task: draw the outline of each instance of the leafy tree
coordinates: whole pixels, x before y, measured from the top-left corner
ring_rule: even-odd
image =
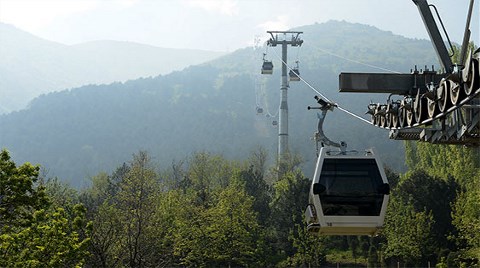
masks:
[[[256,150],[252,151],[248,159],[248,162],[252,169],[255,174],[259,174],[261,177],[265,177],[267,158],[268,160],[268,151],[264,148],[259,146]]]
[[[255,198],[253,200],[253,208],[256,213],[259,220],[259,223],[263,225],[266,224],[271,215],[271,213],[269,205],[271,201],[271,188],[266,182],[262,174],[251,165],[247,170],[241,170],[239,175],[239,179],[245,184],[245,189],[247,194]]]
[[[83,265],[85,259],[89,254],[87,250],[90,239],[81,237],[81,233],[87,232],[85,218],[85,210],[83,206],[77,205],[74,209],[74,219],[70,218],[63,208],[58,208],[54,211],[47,211],[43,209],[35,211],[33,215],[32,224],[28,227],[17,231],[6,233],[0,236],[2,260],[0,266],[11,267],[9,266],[22,267],[79,267]]]
[[[443,210],[451,208],[449,202],[453,205],[450,217],[451,222],[444,221],[435,224],[445,226],[453,224],[458,234],[453,236],[457,245],[457,253],[453,252],[451,255],[459,255],[456,257],[447,258],[447,262],[455,258],[457,263],[448,262],[452,265],[458,265],[461,261],[471,264],[480,263],[480,254],[478,254],[480,246],[480,236],[478,231],[480,224],[478,220],[480,213],[480,207],[478,204],[480,169],[480,149],[476,148],[457,146],[435,145],[419,143],[407,143],[406,152],[409,157],[405,160],[411,163],[410,168],[413,170],[422,170],[429,175],[440,178],[451,185],[451,178],[455,179],[456,185],[453,190],[450,185],[448,190],[444,188],[444,195],[448,198],[440,197],[438,190],[432,195],[424,195],[421,199],[425,200],[429,198],[433,200],[432,205],[437,206],[442,202]],[[422,192],[430,192],[430,187],[424,187]],[[451,201],[453,192],[457,192],[456,199]],[[416,184],[420,189],[422,184]]]
[[[285,263],[288,267],[301,267],[319,267],[326,263],[326,256],[327,250],[325,241],[325,237],[315,236],[308,232],[304,224],[296,224],[296,229],[291,229],[289,239],[292,242],[295,252],[293,255],[288,257]]]
[[[189,197],[182,195],[180,201],[183,205],[178,208],[176,217],[175,217],[173,238],[174,244],[174,255],[180,265],[185,266],[196,266],[205,267],[208,262],[208,257],[206,254],[206,250],[212,246],[207,234],[206,229],[208,225],[206,209],[200,206],[196,206]]]
[[[453,207],[453,223],[458,229],[459,233],[458,238],[461,245],[461,254],[463,261],[472,265],[480,263],[480,171],[472,182],[466,185],[466,190],[460,192]]]
[[[25,163],[18,167],[10,158],[9,152],[3,149],[0,153],[0,232],[13,226],[28,226],[33,215],[33,211],[38,209],[47,208],[49,204],[44,187],[35,187],[35,183],[37,182],[39,173],[39,166],[34,166],[29,163]]]
[[[460,186],[467,182],[471,182],[473,178],[475,178],[480,168],[480,151],[478,148],[474,148],[451,145],[439,145],[424,143],[420,143],[406,142],[406,161],[408,164],[410,172],[419,169],[424,171],[431,176],[437,177],[442,179],[446,179],[452,176]]]
[[[76,190],[72,188],[66,183],[63,182],[57,178],[51,178],[46,181],[44,185],[46,192],[50,199],[53,205],[62,207],[66,207],[71,204],[75,204],[79,202],[78,198],[78,194]]]
[[[358,255],[357,254],[358,249],[359,245],[359,242],[356,236],[347,236],[347,239],[350,251],[352,252],[352,257],[354,258],[354,262],[356,265]]]
[[[188,199],[193,197],[186,196],[185,202],[177,212],[178,217],[175,228],[175,253],[180,260],[180,264],[190,266],[246,266],[254,264],[259,265],[262,261],[263,237],[257,218],[257,213],[253,210],[254,198],[246,193],[244,183],[237,175],[230,179],[230,183],[226,188],[218,189],[212,195],[211,204],[207,209],[201,205],[193,205]]]
[[[95,215],[92,219],[93,225],[91,237],[92,239],[90,250],[92,254],[88,264],[93,267],[115,267],[119,266],[120,262],[123,258],[118,257],[122,247],[121,243],[122,239],[122,229],[123,223],[121,218],[119,209],[105,201],[96,210]]]
[[[185,196],[179,189],[175,189],[160,194],[156,203],[156,207],[153,222],[155,223],[148,234],[156,239],[155,247],[154,251],[158,256],[156,264],[157,267],[170,267],[174,265],[178,265],[182,262],[175,254],[175,238],[177,235],[177,224],[179,220],[179,216],[178,213],[183,210],[182,207],[188,207],[188,203],[185,202]],[[187,218],[187,225],[189,221]]]
[[[273,185],[274,189],[274,193],[271,205],[272,214],[271,221],[271,225],[274,229],[274,240],[273,245],[279,255],[292,256],[295,252],[292,243],[287,239],[291,230],[296,229],[296,224],[303,224],[303,212],[308,201],[308,196],[310,184],[309,180],[303,176],[300,171],[286,173],[284,176]]]
[[[430,176],[420,169],[406,174],[395,190],[394,195],[401,200],[404,204],[409,203],[412,205],[415,211],[420,212],[424,210],[428,213],[431,213],[433,218],[432,227],[433,234],[435,237],[435,245],[438,251],[442,249],[447,249],[452,247],[449,238],[454,232],[454,226],[452,225],[451,204],[456,198],[456,192],[457,185],[451,177],[443,180],[436,177]]]
[[[121,219],[124,223],[122,233],[123,242],[125,256],[124,264],[132,267],[143,266],[151,260],[151,254],[155,254],[151,250],[153,237],[148,237],[148,229],[152,227],[153,221],[152,222],[158,189],[156,182],[156,173],[150,163],[150,158],[147,153],[142,151],[132,157],[131,168],[119,185],[119,191],[116,196],[117,207],[120,211]]]
[[[254,263],[257,258],[256,254],[257,240],[260,235],[260,229],[257,220],[257,214],[253,209],[254,198],[245,192],[243,183],[237,179],[233,179],[228,187],[221,191],[215,206],[209,209],[207,214],[209,225],[207,229],[212,240],[212,258],[221,265],[228,264],[228,266],[245,266]]]
[[[158,228],[161,224],[162,217],[157,215],[158,206],[162,201],[158,176],[153,167],[149,155],[145,152],[141,151],[133,156],[132,161],[119,167],[111,176],[101,173],[92,179],[93,185],[83,193],[82,197],[92,208],[89,217],[94,223],[92,249],[93,256],[88,263],[93,266],[112,267],[120,266],[135,267],[147,267],[155,265],[165,264],[165,259],[169,259],[169,257],[159,253],[163,251],[162,237],[165,235]],[[163,236],[158,237],[159,233]]]
[[[118,257],[120,245],[122,224],[119,209],[116,207],[115,196],[118,191],[118,182],[114,181],[113,177],[105,173],[101,173],[91,178],[92,182],[91,186],[83,191],[78,198],[87,206],[87,218],[92,221],[93,225],[91,233],[92,240],[90,244],[90,249],[91,255],[86,264],[92,267],[117,267],[121,258]],[[113,173],[118,175],[118,169]]]
[[[433,254],[434,251],[432,247],[434,243],[432,232],[433,217],[431,212],[423,211],[417,212],[411,203],[404,203],[399,199],[392,195],[389,205],[389,209],[385,221],[385,227],[383,233],[387,240],[387,245],[383,256],[392,262],[402,262],[408,265],[414,265],[420,263]]]
[[[222,188],[227,186],[233,170],[230,162],[218,155],[212,155],[206,152],[200,152],[194,154],[190,160],[187,175],[188,184],[193,192],[196,196],[195,202],[207,208],[212,200],[212,192],[216,189]]]
[[[280,179],[285,176],[288,172],[295,172],[299,170],[299,168],[303,161],[302,157],[299,154],[287,152],[285,156],[281,161],[277,161],[276,176],[277,179],[273,179],[272,182],[276,182],[275,181]]]
[[[34,185],[38,178],[38,168],[26,163],[19,167],[11,160],[7,151],[3,150],[0,154],[0,209],[1,228],[0,239],[0,267],[81,267],[89,253],[87,249],[90,241],[88,237],[90,226],[86,221],[84,205],[79,204],[64,204],[65,208],[55,205],[57,200],[55,196],[52,202],[48,200],[44,187],[38,187]]]

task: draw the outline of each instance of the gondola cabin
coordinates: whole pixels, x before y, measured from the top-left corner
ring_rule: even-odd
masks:
[[[319,154],[311,187],[309,201],[305,214],[309,232],[324,235],[375,235],[383,225],[390,191],[389,185],[382,165],[373,151],[367,151],[363,154],[345,154],[323,147]]]
[[[299,69],[297,68],[293,68],[295,69],[290,70],[289,75],[289,80],[292,81],[300,81],[299,73]]]
[[[262,65],[261,74],[272,74],[273,72],[273,63],[271,61],[267,61],[265,59]]]

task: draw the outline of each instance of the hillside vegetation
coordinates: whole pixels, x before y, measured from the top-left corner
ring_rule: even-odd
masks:
[[[45,264],[49,266],[120,267],[170,267],[174,266],[209,267],[336,267],[340,266],[375,267],[477,267],[480,263],[480,224],[479,220],[480,168],[478,151],[459,147],[409,144],[407,161],[411,164],[409,172],[401,176],[388,172],[388,179],[393,189],[384,228],[378,237],[342,236],[318,237],[307,233],[303,219],[303,211],[308,201],[309,181],[298,168],[297,157],[290,158],[286,174],[281,176],[265,165],[267,153],[260,149],[252,152],[245,160],[235,162],[207,152],[193,154],[184,161],[175,161],[167,168],[159,170],[147,153],[141,151],[133,155],[132,159],[108,173],[100,173],[92,177],[92,185],[78,192],[56,179],[38,178],[40,170],[27,163],[17,168],[5,150],[0,156],[1,179],[0,190],[5,193],[0,201],[0,255],[0,266],[26,266],[34,264]],[[448,155],[449,163],[445,165],[436,155]],[[420,155],[430,160],[419,163],[415,162]],[[437,173],[441,168],[447,168],[448,173]]]
[[[208,63],[191,67],[165,75],[128,81],[123,83],[92,85],[43,95],[31,102],[29,108],[0,117],[0,144],[11,151],[12,156],[19,162],[29,161],[41,164],[51,176],[57,176],[76,186],[85,186],[88,182],[87,178],[101,171],[108,171],[127,160],[130,154],[139,150],[147,150],[157,162],[167,165],[174,159],[182,159],[194,152],[206,150],[221,154],[230,159],[243,159],[250,151],[259,146],[266,148],[272,156],[276,153],[277,130],[272,124],[273,118],[255,114],[256,100],[261,97],[261,106],[275,114],[279,104],[280,64],[277,56],[280,52],[270,48],[267,56],[272,59],[275,66],[274,76],[260,77],[259,73],[263,49],[244,48]],[[385,100],[387,96],[378,96],[370,94],[338,94],[338,75],[340,71],[379,71],[358,61],[391,69],[408,72],[416,64],[430,64],[435,62],[434,52],[429,41],[407,39],[369,26],[332,21],[327,23],[307,26],[296,29],[304,32],[304,44],[299,51],[291,49],[289,63],[299,59],[302,77],[317,89],[339,104],[358,114],[363,114],[370,100]],[[405,170],[402,144],[388,139],[388,132],[373,127],[336,110],[328,115],[325,125],[325,132],[332,140],[346,140],[351,149],[361,150],[374,147],[379,151],[387,165],[397,170]],[[305,161],[303,167],[309,177],[312,173],[315,153],[314,145],[310,138],[316,129],[316,114],[305,107],[315,104],[313,97],[316,93],[302,82],[291,82],[289,92],[289,142],[291,151],[299,153]]]
[[[353,267],[480,267],[480,150],[476,148],[409,142],[389,141],[385,132],[336,111],[328,115],[325,125],[327,135],[333,140],[346,140],[351,148],[360,149],[376,147],[387,165],[386,171],[391,191],[384,227],[378,236],[314,236],[307,233],[302,214],[307,203],[315,151],[310,138],[316,126],[315,114],[306,110],[306,106],[313,104],[313,91],[301,83],[290,85],[290,152],[280,174],[274,162],[277,130],[271,124],[275,118],[255,114],[256,105],[274,113],[278,103],[279,63],[271,53],[276,69],[272,78],[258,78],[262,49],[245,48],[211,62],[166,75],[107,85],[91,85],[44,95],[34,100],[29,108],[0,117],[0,144],[9,149],[0,151],[0,267]],[[362,113],[370,99],[386,97],[337,93],[338,71],[372,71],[372,65],[404,72],[415,64],[434,63],[431,45],[426,40],[411,40],[367,26],[342,22],[330,22],[297,28],[305,32],[305,45],[301,51],[301,75],[316,88],[356,113]]]

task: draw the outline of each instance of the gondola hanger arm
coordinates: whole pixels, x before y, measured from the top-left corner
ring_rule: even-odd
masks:
[[[333,111],[334,107],[336,107],[336,104],[329,102],[327,102],[317,96],[313,97],[316,99],[318,104],[320,104],[320,107],[315,107],[307,106],[308,110],[317,109],[321,110],[321,113],[317,113],[318,121],[317,132],[314,133],[313,139],[315,140],[316,144],[317,156],[319,152],[319,143],[323,147],[328,146],[340,148],[341,154],[346,154],[346,150],[347,144],[345,141],[335,142],[331,140],[324,134],[323,129],[323,125],[326,115],[328,111]]]

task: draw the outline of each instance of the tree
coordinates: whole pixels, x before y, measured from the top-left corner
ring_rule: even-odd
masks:
[[[38,210],[34,212],[31,225],[26,228],[1,235],[0,240],[2,255],[0,266],[11,267],[9,266],[22,267],[79,267],[83,265],[87,256],[89,255],[88,248],[89,238],[82,238],[82,233],[87,233],[87,226],[85,220],[85,210],[83,206],[79,205],[74,207],[74,219],[70,218],[63,208],[58,208],[54,211]]]
[[[326,256],[327,250],[326,248],[325,237],[316,236],[308,232],[304,224],[295,224],[296,229],[292,229],[290,232],[289,239],[292,243],[295,250],[295,252],[292,256],[288,257],[285,263],[287,267],[319,267],[325,264],[326,260]]]
[[[44,187],[35,186],[38,176],[38,168],[26,163],[19,167],[11,160],[7,151],[3,150],[0,154],[0,209],[0,228],[0,267],[78,267],[83,265],[88,254],[88,245],[90,241],[88,235],[91,225],[86,221],[84,205],[79,204],[64,204],[65,208],[52,205],[45,193]]]
[[[288,172],[279,180],[273,185],[274,189],[274,193],[271,204],[272,215],[270,224],[274,229],[274,234],[272,234],[274,238],[273,246],[275,247],[277,253],[284,254],[287,256],[291,256],[296,252],[288,238],[290,231],[296,228],[296,224],[303,224],[303,212],[308,202],[308,198],[310,182],[299,170],[292,172]]]
[[[271,188],[264,179],[264,177],[260,171],[252,165],[247,169],[241,170],[238,177],[244,183],[246,192],[250,196],[254,197],[253,204],[253,208],[256,213],[259,220],[259,223],[263,225],[266,224],[271,215],[271,213],[269,205],[271,201]]]
[[[33,215],[32,211],[39,209],[46,208],[50,205],[43,186],[36,187],[35,184],[38,180],[39,171],[40,167],[31,165],[30,163],[25,163],[18,167],[10,158],[9,152],[3,149],[0,153],[0,231],[4,232],[14,226],[28,226]]]
[[[406,160],[411,170],[411,173],[421,170],[430,176],[436,177],[450,185],[442,190],[435,186],[433,195],[419,195],[424,204],[429,202],[424,202],[428,199],[432,200],[431,204],[438,207],[438,204],[442,204],[443,209],[441,214],[445,215],[445,209],[452,209],[450,214],[442,219],[451,218],[448,222],[444,220],[438,221],[437,217],[435,226],[454,226],[457,233],[450,240],[456,243],[456,248],[451,248],[457,253],[453,252],[449,255],[458,255],[456,264],[450,262],[450,265],[459,265],[459,262],[465,262],[470,265],[480,262],[480,236],[478,231],[480,228],[480,223],[478,220],[480,213],[480,205],[478,205],[478,198],[480,190],[480,148],[475,148],[450,145],[436,145],[420,143],[407,143]],[[421,188],[421,192],[432,192],[430,187],[422,186],[424,183],[418,183],[409,188]],[[455,192],[457,193],[455,200],[450,199]],[[452,179],[457,184],[452,187]],[[438,213],[434,212],[436,218]],[[452,258],[447,259],[449,262]]]
[[[88,264],[93,267],[117,267],[122,259],[119,256],[121,248],[122,230],[123,223],[120,215],[120,211],[113,205],[105,202],[96,208],[95,214],[92,218],[93,225],[91,237],[92,237],[92,241],[90,250],[92,254]]]
[[[453,224],[457,227],[459,232],[458,236],[459,242],[462,246],[460,255],[462,256],[463,262],[467,262],[471,266],[480,263],[480,171],[472,182],[467,184],[465,188],[468,189],[460,192],[454,205],[453,206]]]
[[[119,191],[115,198],[120,211],[121,219],[124,224],[123,237],[123,244],[125,251],[125,265],[132,267],[144,266],[145,262],[152,261],[151,254],[155,254],[151,250],[153,237],[149,237],[147,232],[153,223],[153,217],[158,189],[156,181],[156,173],[150,163],[150,158],[147,153],[142,151],[133,156],[129,171],[119,185]]]
[[[119,167],[112,175],[101,173],[93,178],[91,187],[84,192],[82,198],[88,201],[93,210],[89,217],[94,223],[92,249],[93,257],[89,260],[92,266],[114,267],[118,266],[137,267],[143,267],[167,265],[172,255],[165,252],[163,240],[167,231],[158,227],[165,226],[162,221],[164,217],[160,214],[165,212],[161,208],[164,196],[161,192],[158,176],[153,167],[149,155],[145,152],[141,151],[133,156],[132,161]]]
[[[232,168],[233,164],[218,155],[212,155],[206,152],[200,152],[194,154],[190,160],[187,174],[186,174],[188,182],[187,184],[196,196],[195,202],[207,208],[212,200],[212,194],[215,189],[226,187],[229,183],[229,179],[231,178],[233,169]]]
[[[456,192],[457,186],[454,180],[450,177],[445,179],[441,179],[437,177],[430,176],[422,170],[416,170],[407,173],[395,189],[394,195],[405,204],[410,203],[416,212],[425,211],[432,214],[433,219],[432,226],[433,235],[435,239],[435,244],[438,252],[444,249],[449,249],[453,246],[449,240],[449,237],[454,234],[455,230],[452,224],[452,212],[451,205],[454,201],[456,197]]]
[[[180,260],[180,265],[195,266],[239,266],[260,265],[264,257],[262,250],[265,246],[262,232],[258,222],[256,213],[253,208],[254,198],[246,193],[244,182],[236,175],[229,180],[230,184],[225,188],[216,190],[212,195],[211,204],[208,208],[189,202],[195,196],[184,196],[183,205],[178,209],[175,227],[175,253]]]
[[[191,197],[186,195],[179,195],[180,200],[179,201],[182,205],[177,208],[173,229],[175,230],[172,235],[173,237],[174,256],[178,260],[178,264],[184,266],[194,266],[205,267],[208,262],[208,257],[206,253],[206,250],[211,248],[211,242],[206,232],[206,229],[208,225],[206,209],[201,206],[195,205]]]
[[[212,240],[212,257],[218,264],[223,265],[228,264],[228,266],[247,266],[250,264],[255,264],[258,259],[256,249],[260,234],[260,227],[257,221],[257,213],[253,210],[254,198],[245,192],[245,185],[235,177],[227,188],[221,191],[215,206],[209,209],[207,214],[209,226],[207,227]]]
[[[389,204],[389,209],[385,221],[385,227],[383,233],[387,240],[387,246],[383,255],[391,262],[399,261],[409,265],[415,265],[420,263],[432,255],[434,251],[432,247],[434,240],[432,236],[432,231],[433,217],[431,212],[424,211],[417,212],[411,203],[404,203],[393,195]]]
[[[459,185],[469,182],[476,176],[480,168],[480,150],[477,148],[465,147],[453,145],[443,145],[423,143],[406,142],[406,161],[410,171],[419,170],[424,170],[428,175],[443,179],[453,177]]]

